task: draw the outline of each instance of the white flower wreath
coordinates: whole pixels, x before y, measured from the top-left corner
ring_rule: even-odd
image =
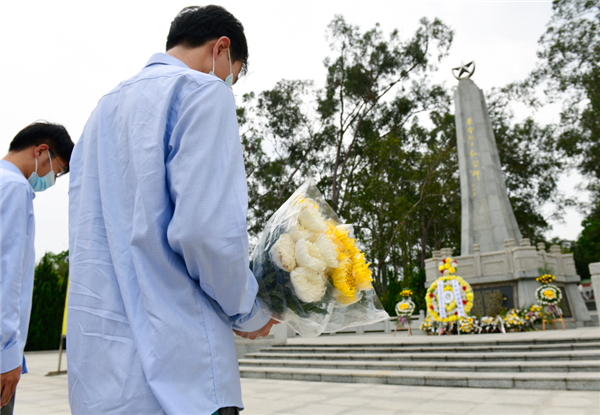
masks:
[[[399,316],[411,316],[416,306],[414,302],[409,299],[404,299],[396,304],[395,309],[396,314]]]
[[[549,284],[545,284],[536,289],[536,297],[541,305],[557,305],[561,302],[562,298],[562,293],[559,287]]]

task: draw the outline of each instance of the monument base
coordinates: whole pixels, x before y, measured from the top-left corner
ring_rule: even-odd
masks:
[[[504,250],[491,252],[481,253],[478,245],[473,245],[475,254],[453,257],[459,264],[457,273],[471,285],[475,294],[474,304],[471,314],[496,316],[502,309],[525,308],[538,303],[534,293],[540,285],[535,279],[540,276],[538,268],[544,267],[552,269],[552,273],[556,278],[553,284],[561,288],[563,295],[561,306],[566,322],[575,322],[577,327],[583,327],[586,321],[591,321],[590,314],[578,289],[578,284],[581,280],[576,271],[572,254],[562,254],[559,246],[552,245],[548,254],[545,249],[545,244],[540,243],[534,248],[528,239],[520,239],[520,246],[516,246],[513,239],[504,240]],[[452,249],[443,249],[439,251],[433,251],[433,258],[425,260],[426,274],[426,287],[430,286],[441,274],[438,268],[439,261],[447,257],[452,257]]]

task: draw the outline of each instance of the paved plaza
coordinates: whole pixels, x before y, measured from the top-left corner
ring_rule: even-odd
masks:
[[[287,414],[334,415],[338,414],[385,415],[478,414],[491,415],[495,414],[510,415],[600,415],[600,392],[572,391],[463,388],[381,385],[291,381],[264,379],[242,379],[243,398],[245,406],[244,415],[283,415]],[[67,375],[45,377],[46,373],[57,370],[58,352],[26,353],[30,373],[23,376],[17,391],[15,415],[69,414],[67,383]],[[395,337],[381,334],[324,336],[310,341],[343,344],[365,342],[401,342],[423,340],[422,336],[409,337],[402,333]],[[582,337],[597,336],[598,329],[587,329],[507,334],[505,338],[517,336],[544,338],[559,338],[566,335]],[[476,341],[478,336],[461,336],[461,340]],[[426,340],[444,341],[444,337],[430,337]],[[302,343],[305,339],[290,339],[290,343]],[[66,369],[66,358],[63,354],[62,368]]]

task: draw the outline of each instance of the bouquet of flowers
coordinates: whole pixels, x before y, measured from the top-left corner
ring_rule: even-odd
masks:
[[[400,296],[404,298],[410,298],[412,295],[413,294],[411,290],[407,289],[405,289],[400,292]]]
[[[499,316],[493,317],[489,316],[485,316],[478,319],[477,318],[475,322],[477,334],[486,333],[497,333],[499,332],[504,333],[504,327],[502,323],[502,318]]]
[[[424,331],[427,335],[431,335],[435,333],[437,328],[438,323],[434,320],[432,316],[428,313],[425,319],[421,324],[420,326],[420,330]]]
[[[251,256],[251,268],[259,284],[258,298],[264,309],[275,318],[286,323],[302,336],[317,336],[324,332],[335,332],[347,327],[370,324],[389,318],[376,295],[372,285],[371,271],[363,253],[356,245],[352,225],[343,224],[336,214],[326,202],[312,180],[308,180],[274,213],[267,223]]]
[[[551,283],[551,282],[555,280],[555,278],[553,275],[549,274],[545,274],[541,276],[535,279],[539,282],[543,285],[546,285]]]
[[[507,312],[505,317],[503,318],[504,322],[504,326],[509,329],[513,329],[517,331],[523,331],[524,329],[525,321],[520,317],[517,309],[512,309]]]
[[[523,316],[522,316],[526,321],[528,323],[533,327],[533,323],[534,324],[542,319],[542,307],[534,304],[527,310],[523,310]]]
[[[466,316],[464,317],[460,317],[459,322],[459,330],[460,334],[472,334],[475,328],[475,319],[472,317]]]

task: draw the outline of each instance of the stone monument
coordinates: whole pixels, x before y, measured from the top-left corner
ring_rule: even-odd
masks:
[[[474,244],[478,244],[482,252],[502,250],[506,239],[521,240],[521,235],[513,211],[508,198],[497,148],[483,93],[470,78],[474,71],[474,62],[457,68],[459,83],[454,95],[456,112],[455,116],[459,162],[462,213],[461,224],[461,255],[474,254]]]
[[[540,286],[536,279],[539,275],[538,267],[550,267],[556,278],[554,284],[560,287],[563,292],[563,300],[561,304],[567,324],[581,326],[592,320],[577,286],[581,279],[576,273],[573,254],[562,254],[560,246],[552,245],[548,253],[544,243],[532,247],[529,239],[522,239],[507,193],[496,144],[483,93],[470,78],[475,71],[475,62],[470,62],[453,69],[453,74],[460,82],[455,92],[456,124],[462,204],[461,229],[461,256],[453,258],[459,262],[459,275],[471,285],[475,294],[474,305],[471,315],[495,315],[503,308],[526,307],[536,303],[535,290]],[[426,260],[426,287],[439,277],[438,261],[452,255],[452,250],[447,248],[433,252],[433,258]]]

